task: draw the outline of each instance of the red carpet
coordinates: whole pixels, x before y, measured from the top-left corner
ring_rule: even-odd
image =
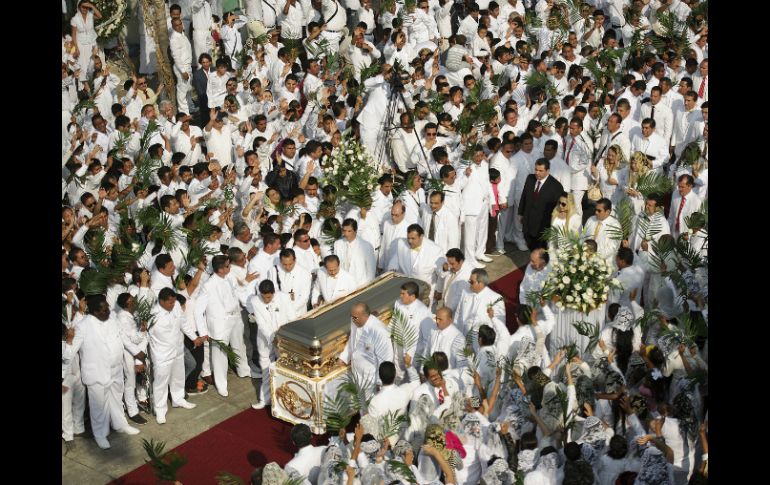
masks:
[[[211,484],[216,483],[215,476],[222,471],[227,471],[248,480],[255,468],[275,460],[282,467],[292,458],[296,450],[290,440],[291,424],[273,418],[267,409],[257,411],[248,409],[226,420],[218,425],[180,445],[173,450],[188,459],[187,464],[182,467],[177,478],[186,485]],[[505,297],[507,324],[510,331],[516,331],[515,312],[518,305],[518,289],[525,271],[518,269],[490,284],[491,288]],[[145,485],[157,483],[152,468],[148,465],[143,465],[111,483],[111,485]],[[318,445],[329,441],[325,436],[314,436],[314,444]],[[356,423],[351,423],[347,431],[352,431]]]
[[[511,333],[515,332],[517,327],[515,315],[519,304],[519,286],[524,276],[524,269],[517,269],[512,272],[491,283],[490,288],[499,293],[505,298],[506,314],[506,324],[508,329]]]

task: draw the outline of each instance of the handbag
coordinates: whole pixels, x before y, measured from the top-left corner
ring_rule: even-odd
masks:
[[[600,186],[598,182],[588,187],[586,195],[590,201],[597,201],[602,198],[602,194]]]

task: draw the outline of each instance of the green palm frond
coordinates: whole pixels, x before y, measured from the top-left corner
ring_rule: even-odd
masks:
[[[575,420],[575,415],[574,411],[570,410],[569,404],[569,400],[566,394],[561,388],[557,387],[556,391],[559,401],[562,412],[562,420],[564,427],[565,432],[574,428]]]
[[[692,167],[696,163],[697,163],[701,156],[701,151],[697,141],[693,141],[686,145],[677,161],[681,167]]]
[[[597,345],[600,337],[600,325],[584,321],[577,321],[572,324],[576,331],[581,335],[589,338],[589,342],[586,346],[584,353],[589,355]]]
[[[471,329],[466,333],[465,340],[465,346],[464,351],[466,356],[470,355],[473,351],[474,346],[478,341],[478,329]]]
[[[638,217],[638,222],[637,233],[641,234],[643,240],[649,241],[662,231],[663,224],[666,223],[665,219],[662,215],[662,209],[659,209],[655,216],[649,216],[644,210]],[[661,216],[656,217],[657,215]]]
[[[565,358],[565,362],[571,362],[573,358],[581,356],[576,344],[574,342],[569,344],[562,347],[562,350],[565,350],[566,353]]]
[[[424,188],[428,195],[435,192],[452,192],[450,191],[445,191],[443,181],[440,179],[429,177],[424,178]]]
[[[340,385],[338,391],[347,393],[350,397],[350,403],[351,409],[355,412],[361,412],[366,411],[371,400],[370,390],[374,389],[375,383],[373,377],[369,376],[361,377],[358,373],[350,372],[344,376],[343,381]]]
[[[441,114],[444,110],[443,106],[446,101],[444,96],[432,90],[426,101],[427,104],[431,112],[435,114]]]
[[[149,143],[154,134],[160,130],[160,128],[156,120],[150,120],[140,140],[140,147],[139,158],[144,158],[147,153],[149,147]],[[137,172],[139,167],[137,162]]]
[[[468,364],[465,368],[466,373],[473,379],[473,378],[478,371],[480,364],[480,359],[479,355],[472,351],[467,348],[463,350]]]
[[[336,224],[332,224],[331,227],[327,227],[322,230],[322,238],[325,244],[333,247],[334,243],[342,237],[342,230],[341,226],[337,220]]]
[[[678,326],[671,323],[658,334],[658,339],[667,339],[673,342],[675,345],[682,344],[689,348],[696,345],[695,341],[697,337],[697,331],[694,322],[691,320],[689,312],[684,312],[676,318],[680,322]]]
[[[284,480],[281,485],[301,485],[305,482],[306,478],[305,476],[301,476],[290,477]]]
[[[416,327],[409,324],[409,317],[399,309],[394,308],[389,324],[392,342],[403,349],[407,349],[413,347],[418,342],[418,331]]]
[[[402,462],[397,460],[390,460],[386,461],[389,472],[401,478],[411,484],[417,483],[416,477],[409,466]]]
[[[360,84],[362,85],[368,79],[376,76],[382,72],[382,64],[376,62],[368,66],[360,69]]]
[[[679,19],[675,13],[669,11],[656,15],[662,29],[662,35],[657,35],[652,36],[652,44],[658,53],[667,50],[672,50],[680,55],[689,45],[689,41],[687,33],[687,24]]]
[[[547,292],[543,289],[537,291],[529,291],[525,296],[527,304],[528,305],[533,308],[539,307],[541,298],[546,300],[548,297]]]
[[[105,267],[109,266],[110,256],[105,249],[106,243],[106,231],[100,228],[98,229],[92,230],[94,235],[88,242],[85,242],[85,248],[92,262],[99,267]]]
[[[526,30],[529,36],[533,35],[532,31],[543,27],[543,23],[539,16],[532,10],[528,9],[525,12],[524,22]]]
[[[170,219],[167,214],[160,212],[157,206],[153,205],[144,208],[137,213],[137,223],[146,228],[149,228],[152,239],[157,239],[161,240],[165,250],[170,251],[176,248],[178,244],[177,235],[172,227]]]
[[[82,271],[78,286],[86,296],[104,294],[114,274],[108,269],[102,268],[97,269],[93,268],[89,268]]]
[[[635,214],[633,205],[628,197],[625,197],[615,206],[616,210],[615,216],[621,227],[609,226],[607,230],[609,237],[614,240],[628,240],[631,235]]]
[[[676,243],[675,249],[679,260],[685,267],[694,271],[696,269],[705,266],[705,262],[699,251],[692,246],[688,240],[681,236],[680,236]]]
[[[176,481],[176,476],[180,468],[188,462],[186,458],[172,451],[164,453],[165,443],[160,441],[142,439],[143,448],[150,459],[145,461],[151,465],[158,480]]]
[[[349,465],[350,464],[346,461],[340,460],[341,461],[336,461],[332,466],[332,470],[335,474],[339,474],[344,473]]]
[[[381,15],[387,12],[389,12],[390,8],[395,4],[395,0],[385,0],[380,3],[379,14]]]
[[[153,176],[163,164],[160,159],[154,159],[147,157],[142,157],[141,159],[137,159],[135,173],[135,178],[137,182],[141,183],[143,187],[147,187],[151,185],[153,180]]]
[[[665,175],[650,171],[638,179],[636,186],[636,190],[642,194],[645,198],[654,193],[663,195],[671,193],[674,189],[674,185],[672,179]]]
[[[574,245],[581,245],[581,234],[577,232],[569,230],[566,224],[561,226],[550,226],[545,229],[541,235],[540,240],[550,242],[557,248]]]
[[[634,324],[639,326],[643,334],[649,327],[655,323],[659,321],[659,317],[661,316],[661,312],[657,309],[654,309],[649,311],[645,311],[642,316],[635,320]]]
[[[548,98],[556,97],[558,93],[556,88],[552,81],[548,78],[547,74],[539,72],[533,72],[524,77],[524,81],[526,86],[531,90],[537,89],[538,90],[543,90],[546,94]]]
[[[504,380],[508,381],[512,377],[515,361],[516,360],[506,356],[501,356],[498,360],[497,365],[503,372]]]
[[[426,366],[430,369],[440,369],[440,367],[435,359],[430,355],[417,355],[414,360],[417,364],[419,368]]]
[[[350,406],[348,396],[343,392],[337,392],[334,397],[326,396],[324,401],[323,408],[325,422],[327,432],[335,434],[341,429],[345,429],[350,424],[352,416],[356,413]]]
[[[245,482],[238,476],[226,471],[220,471],[216,477],[217,485],[245,485]]]
[[[650,255],[650,259],[654,268],[659,271],[666,272],[677,268],[675,263],[672,267],[672,257],[675,253],[675,242],[668,238],[661,237],[656,241],[654,241],[650,244],[652,251]]]
[[[96,106],[93,100],[89,98],[81,101],[76,104],[72,111],[72,115],[76,117],[83,111],[87,109],[94,109]]]
[[[708,0],[703,1],[699,2],[694,6],[690,4],[691,11],[689,17],[690,19],[695,20],[698,16],[703,17],[704,21],[708,19]]]
[[[397,410],[388,412],[386,415],[380,418],[380,426],[378,440],[381,441],[391,436],[400,435],[402,430],[408,426],[410,421],[408,415],[402,414]]]
[[[135,311],[132,313],[138,329],[145,322],[148,330],[156,323],[157,317],[153,311],[154,303],[152,299],[143,297],[136,299]]]
[[[219,347],[222,352],[226,354],[229,366],[233,367],[237,367],[240,362],[240,358],[233,349],[231,345],[228,344],[221,340],[214,339],[209,337],[209,340],[215,343]]]

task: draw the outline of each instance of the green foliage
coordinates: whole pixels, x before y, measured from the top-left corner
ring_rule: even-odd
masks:
[[[323,406],[323,410],[326,427],[327,432],[335,434],[341,429],[345,429],[350,424],[352,416],[356,413],[351,407],[347,394],[339,389],[333,398],[326,395]]]
[[[149,187],[152,183],[153,179],[153,175],[157,173],[157,171],[163,164],[160,159],[154,159],[147,157],[141,157],[137,159],[135,173],[135,180],[143,185],[143,187]]]
[[[158,239],[162,241],[164,250],[171,251],[177,247],[178,243],[177,236],[175,232],[172,228],[170,219],[165,213],[161,213],[157,205],[153,204],[142,209],[137,214],[136,220],[139,225],[150,229],[150,239]]]
[[[657,173],[659,172],[650,171],[638,179],[635,189],[642,194],[645,198],[654,193],[662,195],[672,193],[674,186],[672,179],[665,175]]]
[[[339,388],[338,392],[345,392],[351,397],[350,407],[355,412],[365,412],[371,399],[369,391],[375,388],[375,384],[374,379],[368,375],[364,378],[353,372],[349,372],[343,379],[343,381]]]
[[[555,98],[558,94],[557,90],[553,82],[548,77],[546,73],[536,72],[526,75],[524,78],[525,85],[531,90],[541,90],[545,92],[548,98]]]
[[[389,411],[380,421],[380,426],[378,440],[382,441],[391,436],[400,436],[401,432],[410,422],[408,415],[402,414],[398,411]]]
[[[138,329],[144,322],[148,331],[156,323],[157,317],[152,311],[154,306],[153,300],[149,298],[138,298],[136,301],[135,310],[133,316]]]
[[[686,311],[676,317],[680,325],[674,325],[673,323],[669,323],[666,328],[661,331],[658,336],[659,339],[670,340],[675,345],[684,344],[688,349],[696,344],[695,341],[697,337],[697,330],[694,322],[691,320],[689,312]]]
[[[584,352],[586,354],[590,354],[597,345],[600,337],[600,325],[584,321],[577,321],[572,324],[578,334],[590,338]]]
[[[569,400],[566,393],[561,388],[557,387],[556,391],[559,401],[562,412],[562,422],[564,427],[565,435],[565,439],[567,431],[572,430],[575,424],[575,415],[574,411],[570,410],[569,404]]]
[[[562,347],[565,352],[565,362],[571,362],[573,358],[581,356],[576,344],[574,342],[569,344]]]
[[[432,113],[437,114],[442,113],[444,110],[443,106],[446,100],[444,96],[432,90],[426,101],[429,108]]]
[[[686,22],[681,21],[673,12],[668,11],[662,14],[658,14],[657,18],[662,30],[662,35],[655,35],[651,38],[653,47],[659,52],[663,52],[667,50],[672,50],[681,55],[689,45],[688,33],[687,32],[688,28]]]
[[[416,478],[410,467],[404,463],[400,461],[396,460],[389,460],[386,462],[389,471],[393,474],[401,477],[411,484],[417,482]]]
[[[96,107],[95,102],[91,99],[86,99],[81,101],[76,104],[72,111],[72,115],[76,117],[81,113],[79,112],[89,109],[93,109]]]
[[[237,367],[240,362],[240,357],[236,354],[231,345],[228,344],[221,340],[210,338],[209,339],[213,342],[219,347],[222,352],[226,354],[229,366],[233,367]]]
[[[647,331],[650,326],[659,321],[659,317],[661,316],[661,312],[657,309],[654,309],[650,311],[645,311],[642,316],[635,320],[634,324],[639,326],[643,333]]]
[[[143,448],[150,459],[145,461],[151,465],[158,480],[176,481],[178,472],[181,467],[187,463],[187,459],[173,451],[164,453],[165,446],[165,442],[156,442],[153,438],[149,441],[142,439]]]
[[[632,233],[633,223],[635,216],[634,208],[632,203],[628,197],[623,197],[616,206],[616,212],[615,216],[620,225],[620,228],[612,226],[609,226],[607,230],[610,238],[614,240],[628,240]]]
[[[160,128],[156,120],[150,120],[140,140],[140,149],[138,157],[142,159],[146,156],[150,141],[156,132],[160,131]],[[136,171],[137,169],[137,178],[138,176],[139,168],[139,164],[137,159]]]
[[[418,331],[416,327],[409,324],[409,320],[408,316],[398,309],[394,307],[389,325],[392,342],[403,349],[407,349],[413,347],[418,342]]]
[[[568,246],[573,246],[582,244],[581,238],[581,234],[573,231],[570,231],[566,224],[561,226],[551,226],[545,229],[541,235],[541,240],[550,242],[555,248],[562,248]]]

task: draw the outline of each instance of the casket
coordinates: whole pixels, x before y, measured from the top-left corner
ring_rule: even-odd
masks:
[[[300,319],[282,326],[276,333],[276,342],[279,355],[277,361],[270,365],[270,387],[273,416],[293,424],[306,423],[314,433],[320,434],[325,432],[323,413],[324,396],[333,396],[348,367],[335,367],[337,359],[348,341],[351,321],[350,314],[353,305],[359,302],[367,303],[372,313],[388,325],[395,301],[399,298],[401,284],[411,281],[416,282],[420,289],[420,299],[428,305],[430,287],[426,282],[388,271],[368,285],[303,315]]]

